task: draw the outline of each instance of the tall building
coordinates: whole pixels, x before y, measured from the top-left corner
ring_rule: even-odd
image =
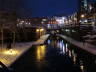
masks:
[[[86,14],[94,12],[96,12],[95,9],[96,11],[96,0],[79,0],[79,13],[82,14]]]
[[[80,9],[79,7],[80,11],[79,9],[80,13],[87,13],[88,9],[88,0],[81,0],[79,1],[79,5]]]
[[[92,16],[94,16],[92,15],[96,13],[96,0],[79,0],[79,9],[78,14],[79,12],[78,16],[84,19],[85,17],[87,19],[88,18]],[[79,17],[79,19],[80,19],[80,18]]]

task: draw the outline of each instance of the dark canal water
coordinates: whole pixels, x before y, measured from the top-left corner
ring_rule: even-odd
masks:
[[[78,48],[74,46],[69,43],[68,43],[64,40],[63,39],[56,36],[50,36],[49,38],[44,45],[35,45],[31,47],[29,51],[28,51],[19,58],[15,63],[11,65],[11,68],[13,68],[15,72],[96,72],[96,56],[92,55],[89,53],[85,51],[81,50]]]

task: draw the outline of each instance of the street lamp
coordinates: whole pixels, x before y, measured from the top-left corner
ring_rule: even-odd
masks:
[[[39,32],[39,29],[36,29],[36,32]]]
[[[36,30],[37,34],[39,34],[39,36],[43,35],[44,33],[44,29],[43,28],[39,28],[37,29]]]
[[[84,18],[86,16],[83,14],[82,13],[81,18]]]

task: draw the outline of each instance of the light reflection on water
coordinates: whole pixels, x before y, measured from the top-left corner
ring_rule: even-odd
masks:
[[[63,42],[63,39],[62,41],[58,41],[57,46],[59,49],[60,47],[60,53],[62,54],[66,54],[68,51],[68,44]]]
[[[61,54],[63,54],[67,53],[68,49],[68,44],[67,43],[63,43],[65,42],[61,39],[57,37],[55,37],[57,38],[52,40],[48,39],[47,41],[47,45],[48,44],[55,48],[55,47],[59,48]]]
[[[81,70],[81,72],[96,72],[95,66],[96,68],[96,62],[95,64],[96,60],[96,56],[92,55],[91,54],[86,52],[86,51],[81,50],[77,47],[73,46],[72,44],[68,43],[62,39],[61,39],[57,37],[58,38],[52,39],[50,40],[49,38],[48,44],[52,44],[50,45],[54,46],[55,49],[55,45],[58,49],[59,47],[60,53],[60,54],[64,54],[63,55],[67,54],[72,60],[74,65],[78,66]],[[92,67],[91,68],[91,66],[92,66]]]
[[[80,68],[82,71],[83,72],[84,72],[84,67],[83,62],[84,61],[80,60]]]
[[[48,42],[49,45],[51,42],[51,40],[46,41]]]
[[[71,53],[72,53],[70,49],[69,51],[69,57],[72,57]]]
[[[39,45],[41,46],[37,46],[37,51],[36,56],[37,54],[37,60],[39,61],[44,59],[46,51],[45,48],[47,47],[44,45]]]
[[[84,68],[84,64],[83,60],[80,59],[78,60],[77,53],[75,53],[74,49],[70,49],[69,52],[69,56],[73,61],[74,65],[78,65],[79,64],[79,68],[81,69],[81,72],[86,72]],[[78,63],[77,61],[78,61],[80,62]]]
[[[93,55],[85,51],[84,51],[70,44],[69,48],[70,48],[70,55],[69,55],[70,57],[73,61],[74,62],[74,65],[79,66],[79,68],[81,69],[81,72],[96,72],[95,66],[96,67],[96,64],[94,62],[96,58],[96,56]],[[71,56],[70,55],[71,55]]]

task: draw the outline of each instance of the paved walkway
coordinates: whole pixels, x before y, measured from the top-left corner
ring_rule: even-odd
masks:
[[[89,43],[85,42],[85,43],[77,41],[71,38],[64,35],[58,34],[58,36],[59,36],[65,39],[65,40],[78,47],[91,53],[95,55],[96,55],[96,46],[92,45]]]
[[[40,40],[39,38],[36,42],[32,43],[36,45],[37,44],[44,44],[44,43],[47,39],[49,36],[49,34],[45,35],[44,35],[40,37]]]
[[[30,49],[32,45],[36,44],[40,44],[44,43],[49,36],[49,34],[48,34],[41,36],[40,39],[35,42],[26,42],[20,43],[16,43],[14,48],[7,50],[2,50],[2,52],[0,52],[0,61],[5,65],[8,67],[16,60],[25,52]],[[5,45],[4,47],[6,47]]]

